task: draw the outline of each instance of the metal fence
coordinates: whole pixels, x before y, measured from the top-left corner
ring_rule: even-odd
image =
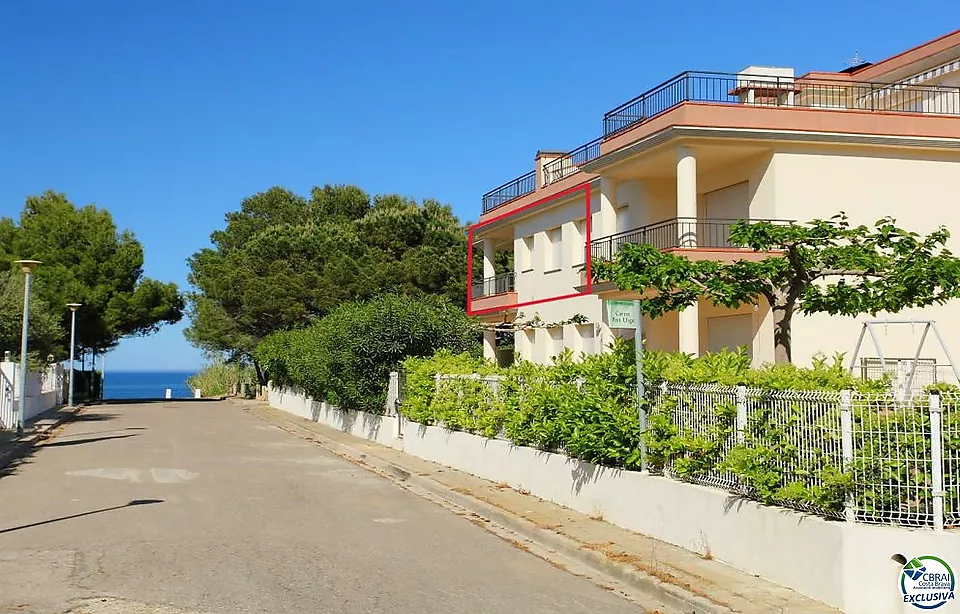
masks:
[[[482,209],[484,213],[500,206],[510,201],[535,191],[536,187],[536,171],[531,171],[483,195],[482,200]]]
[[[905,403],[889,395],[865,395],[852,392],[774,391],[737,387],[685,385],[661,385],[654,394],[652,412],[668,415],[679,437],[686,441],[685,452],[669,457],[659,469],[668,477],[723,488],[745,496],[764,498],[785,506],[852,521],[936,528],[960,526],[960,394],[920,395]],[[728,469],[733,466],[753,472],[757,479],[753,483]]]
[[[478,298],[515,291],[515,276],[513,272],[508,272],[481,280],[473,283],[472,289],[472,298]]]
[[[693,218],[672,218],[597,239],[591,243],[591,253],[593,258],[605,261],[611,261],[623,244],[649,244],[659,249],[688,248],[710,248],[735,249],[740,247],[730,242],[730,228],[739,220],[727,219]],[[791,223],[783,220],[748,220],[752,222],[765,221],[780,224]]]
[[[557,159],[543,165],[543,184],[548,185],[558,181],[579,171],[581,165],[599,157],[603,138],[601,137],[579,147]]]
[[[0,372],[0,430],[5,429],[12,429],[15,425],[15,406],[13,382],[2,372]]]
[[[859,82],[833,79],[801,78],[780,75],[740,74],[709,72],[683,72],[605,114],[603,134],[607,137],[657,116],[685,102],[697,102],[734,105],[909,113],[916,114],[960,115],[960,86],[916,85],[899,83]]]

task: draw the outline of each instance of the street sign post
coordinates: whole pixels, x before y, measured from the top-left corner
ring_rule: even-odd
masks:
[[[634,329],[635,347],[637,406],[641,436],[640,444],[641,460],[641,471],[647,471],[647,457],[646,444],[644,439],[647,425],[647,418],[644,404],[645,388],[643,372],[642,318],[639,301],[605,301],[607,309],[607,318],[610,328]]]

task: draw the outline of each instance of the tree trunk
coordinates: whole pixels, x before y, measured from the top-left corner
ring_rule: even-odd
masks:
[[[773,314],[775,353],[775,364],[782,364],[792,362],[792,341],[791,337],[792,317],[795,310],[795,306],[784,301],[778,300],[772,307]]]
[[[262,370],[259,364],[256,360],[252,360],[259,386],[266,386],[268,383],[266,379],[266,374]]]

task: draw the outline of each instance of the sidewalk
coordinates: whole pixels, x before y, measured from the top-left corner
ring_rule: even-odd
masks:
[[[21,460],[26,456],[30,455],[39,442],[50,437],[60,426],[73,419],[82,408],[82,405],[73,408],[61,407],[50,410],[27,422],[22,436],[18,437],[15,431],[9,430],[0,430],[0,477],[10,472],[15,461]]]
[[[740,612],[751,614],[787,613],[836,614],[837,610],[785,588],[713,560],[708,553],[701,555],[607,523],[600,517],[589,517],[503,485],[490,482],[341,432],[268,406],[261,402],[237,400],[237,404],[245,410],[297,436],[312,440],[327,450],[360,464],[442,505],[461,509],[472,522],[497,533],[490,524],[501,525],[518,536],[519,540],[500,535],[515,546],[544,558],[556,566],[578,572],[562,561],[571,561],[594,572],[592,576],[611,578],[645,596],[644,605],[654,599],[668,611],[725,613]]]

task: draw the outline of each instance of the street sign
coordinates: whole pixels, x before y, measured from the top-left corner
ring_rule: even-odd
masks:
[[[634,301],[609,300],[605,302],[607,308],[608,324],[610,328],[622,328],[633,329],[637,328],[638,324],[635,317],[634,308]]]
[[[629,301],[606,300],[607,320],[610,329],[634,329],[637,407],[641,438],[639,444],[641,456],[641,472],[647,472],[647,455],[646,442],[644,437],[647,427],[645,384],[643,374],[643,340],[642,319],[639,300]]]

